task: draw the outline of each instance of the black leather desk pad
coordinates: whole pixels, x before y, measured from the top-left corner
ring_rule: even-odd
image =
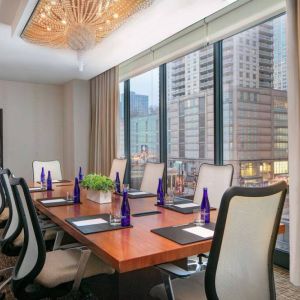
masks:
[[[96,215],[88,216],[84,216],[73,218],[67,218],[66,221],[79,231],[84,234],[90,234],[108,231],[122,229],[134,227],[132,225],[124,227],[120,225],[116,225],[114,226],[109,224],[109,214],[98,214]],[[73,223],[75,222],[95,219],[99,218],[103,219],[108,222],[106,223],[96,224],[92,225],[78,226]]]
[[[134,189],[129,189],[128,194],[128,198],[132,199],[143,198],[152,197],[156,197],[156,195],[154,194],[145,192],[145,194],[142,194],[134,195],[130,193],[141,192],[140,190]],[[123,195],[121,191],[121,193],[117,193],[117,192],[115,193],[122,196]]]
[[[183,230],[185,228],[193,227],[197,226],[193,223],[188,223],[190,224],[179,225],[167,227],[164,227],[151,230],[151,232],[152,232],[170,240],[182,245],[198,242],[212,239],[212,237],[206,238],[199,236]],[[215,229],[215,223],[211,223],[201,226],[201,227],[213,230]]]
[[[37,187],[30,187],[29,190],[30,193],[45,192],[50,191],[54,191],[54,189],[48,190],[45,188],[41,189],[43,188]]]
[[[49,198],[37,199],[43,206],[48,207],[64,206],[71,205],[78,205],[81,203],[77,203],[75,204],[73,200],[67,200],[66,198],[62,197],[53,197]],[[44,201],[58,200],[56,199],[63,199],[66,201],[64,202],[58,202],[54,201],[51,203],[52,202],[44,203]]]
[[[72,181],[68,180],[63,180],[65,179],[61,180],[58,180],[54,182],[51,183],[53,184],[68,183],[72,183]],[[40,181],[38,181],[36,182],[40,184]],[[47,182],[46,180],[45,184]]]
[[[181,208],[174,205],[182,204],[193,203],[193,201],[188,199],[177,197],[175,197],[174,202],[174,204],[170,205],[159,205],[157,206],[161,207],[178,212],[184,214],[190,214],[194,213],[195,210],[200,210],[200,204],[196,206],[191,207]],[[211,210],[216,210],[216,208],[211,207]]]

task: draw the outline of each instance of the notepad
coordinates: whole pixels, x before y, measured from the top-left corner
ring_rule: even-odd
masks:
[[[73,224],[80,227],[81,226],[95,225],[100,224],[108,223],[108,222],[101,218],[97,218],[95,219],[91,219],[80,221],[73,222]]]
[[[173,205],[176,207],[183,208],[198,207],[199,207],[199,204],[191,203],[183,203],[185,204],[181,204]]]
[[[61,182],[61,180],[52,180],[52,183],[57,183]]]
[[[196,227],[191,227],[182,229],[183,231],[187,231],[188,232],[204,238],[208,238],[213,237],[215,231],[204,228],[200,226],[194,226]]]
[[[29,188],[29,191],[42,191],[47,190],[45,188],[37,187],[31,187],[33,188]]]
[[[140,195],[144,195],[149,194],[147,192],[139,191],[137,192],[129,192],[130,195],[136,196]]]
[[[54,199],[44,200],[40,201],[44,204],[55,203],[61,203],[66,202],[66,200],[62,198],[60,199]]]

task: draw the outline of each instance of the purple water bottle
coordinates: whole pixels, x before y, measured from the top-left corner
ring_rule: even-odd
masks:
[[[47,189],[48,191],[52,190],[52,182],[51,173],[52,172],[48,171],[47,184]]]
[[[45,174],[44,167],[42,167],[40,178],[40,181],[42,188],[45,186]]]
[[[162,178],[159,178],[159,181],[157,191],[157,204],[160,205],[164,205],[164,198],[163,185]]]
[[[211,223],[210,222],[210,206],[208,196],[208,192],[206,187],[204,187],[203,190],[203,196],[201,204],[201,222],[207,224]]]
[[[80,165],[78,177],[79,181],[79,183],[82,181],[84,176],[83,177],[82,168]]]
[[[121,226],[126,227],[126,226],[130,226],[130,208],[128,198],[128,192],[127,187],[124,187],[123,190],[123,198],[121,208]]]
[[[80,203],[80,190],[79,181],[77,177],[75,177],[75,181],[73,195],[74,204],[76,204]]]
[[[120,187],[120,183],[119,172],[116,172],[115,187],[115,189],[116,193],[120,193],[121,191]]]

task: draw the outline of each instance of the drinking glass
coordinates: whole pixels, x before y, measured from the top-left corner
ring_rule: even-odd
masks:
[[[109,221],[110,221],[110,225],[113,226],[117,226],[121,225],[121,217],[120,212],[114,211],[112,212],[110,212]]]
[[[194,218],[194,224],[197,226],[201,226],[205,224],[203,218],[201,216],[201,211],[198,207],[198,209],[193,210]]]
[[[66,200],[69,201],[73,201],[73,195],[68,192],[67,192],[66,196]]]
[[[46,183],[41,181],[40,184],[40,186],[42,190],[45,189],[46,189]]]
[[[123,192],[125,188],[126,189],[128,193],[129,191],[129,184],[123,184]]]
[[[173,205],[174,203],[174,189],[172,188],[168,188],[168,189],[165,199],[165,205]]]

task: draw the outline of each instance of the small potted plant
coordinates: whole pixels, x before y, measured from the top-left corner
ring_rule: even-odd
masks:
[[[86,189],[87,189],[87,198],[95,202],[102,204],[106,203],[110,203],[112,201],[112,197],[111,196],[114,189],[114,184],[112,180],[108,177],[103,175],[93,174],[89,174],[84,177],[84,178],[81,183],[81,186]]]

